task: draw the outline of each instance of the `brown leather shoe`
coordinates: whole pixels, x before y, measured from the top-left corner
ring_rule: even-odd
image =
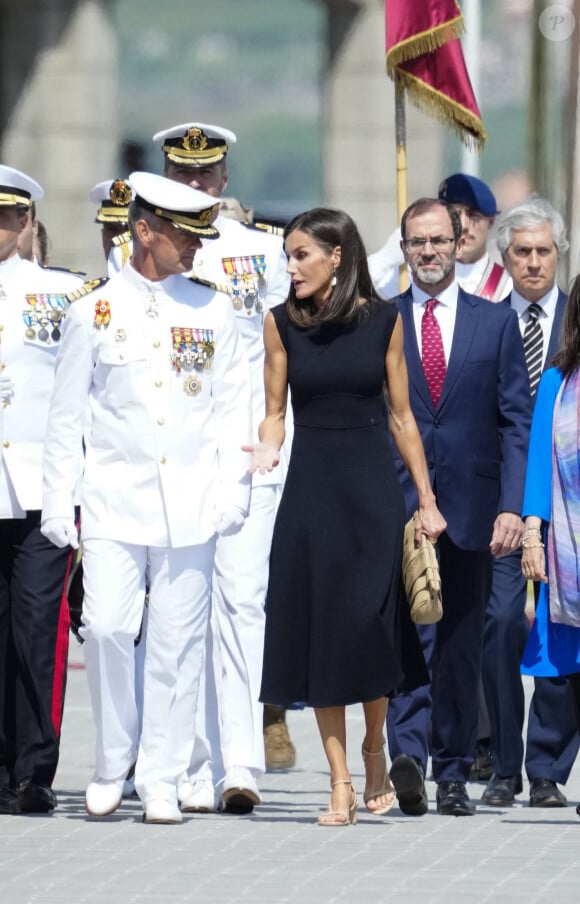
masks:
[[[264,727],[263,731],[264,739],[266,769],[272,771],[289,769],[294,767],[296,759],[296,750],[290,738],[286,722],[286,712],[283,708],[268,704],[264,705]]]

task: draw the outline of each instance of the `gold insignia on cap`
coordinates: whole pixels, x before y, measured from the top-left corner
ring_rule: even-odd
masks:
[[[132,201],[133,197],[132,191],[129,185],[123,179],[117,179],[111,185],[109,193],[111,201],[114,205],[121,206],[127,206]]]
[[[199,151],[204,150],[207,146],[208,141],[204,132],[198,127],[191,127],[186,133],[183,139],[182,143],[184,150]]]
[[[219,204],[206,209],[199,211],[198,217],[202,224],[207,224],[214,221],[213,220],[217,215],[219,211]]]

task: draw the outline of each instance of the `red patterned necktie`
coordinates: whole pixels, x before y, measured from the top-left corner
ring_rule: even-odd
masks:
[[[440,327],[433,311],[434,307],[439,303],[437,299],[429,299],[422,317],[421,327],[422,347],[422,365],[433,402],[435,407],[438,405],[446,372],[446,363],[442,338]]]

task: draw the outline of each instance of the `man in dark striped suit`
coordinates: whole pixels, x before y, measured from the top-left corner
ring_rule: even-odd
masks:
[[[481,798],[488,804],[502,806],[513,803],[516,795],[522,791],[524,695],[519,666],[529,627],[525,611],[527,583],[521,573],[521,550],[494,561],[492,591],[486,612],[482,672],[486,703],[489,711],[494,772]],[[518,316],[530,381],[531,394],[535,394],[542,370],[549,366],[559,346],[559,335],[566,299],[556,282],[559,259],[568,247],[563,219],[546,200],[533,196],[505,213],[499,221],[497,244],[505,266],[513,281],[513,289],[506,300]],[[530,784],[530,805],[536,807],[563,807],[568,802],[556,784],[566,782],[578,751],[579,741],[570,700],[567,678],[536,678],[529,713],[525,765]]]

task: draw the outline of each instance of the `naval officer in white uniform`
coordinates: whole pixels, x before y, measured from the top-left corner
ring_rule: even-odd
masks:
[[[68,304],[64,293],[82,284],[82,279],[65,272],[46,270],[19,255],[18,242],[31,216],[32,205],[45,195],[40,185],[25,174],[9,166],[0,166],[0,587],[0,813],[51,812],[58,802],[51,786],[58,763],[68,647],[68,611],[65,588],[71,549],[58,550],[40,534],[42,494],[42,451],[57,351]]]
[[[86,809],[97,817],[113,812],[121,802],[123,780],[136,757],[135,782],[147,822],[177,823],[182,819],[177,800],[177,781],[189,765],[193,744],[193,721],[207,625],[216,535],[239,531],[249,509],[248,459],[240,448],[251,431],[249,369],[228,297],[185,278],[203,237],[218,235],[212,221],[218,207],[204,194],[149,173],[134,173],[129,177],[136,196],[128,214],[134,249],[129,263],[105,285],[72,305],[59,356],[45,447],[43,531],[58,546],[77,543],[73,514],[76,480],[79,475],[85,597],[83,615],[86,665],[96,727],[96,773],[86,792]],[[141,623],[146,584],[149,596],[143,723],[138,752],[136,748],[138,721],[134,684],[134,641]]]
[[[131,185],[127,179],[118,178],[113,180],[104,180],[94,185],[90,192],[89,199],[99,205],[94,222],[101,226],[101,237],[104,255],[107,262],[108,275],[112,276],[120,270],[130,256],[131,250],[130,235],[128,229],[128,210],[133,196]]]
[[[257,780],[265,769],[264,749],[263,708],[259,700],[264,628],[264,605],[267,585],[269,553],[275,515],[285,469],[278,474],[253,475],[250,515],[236,536],[218,538],[212,597],[212,615],[205,674],[205,698],[200,697],[200,720],[205,717],[206,733],[199,732],[189,781],[181,788],[182,808],[195,812],[215,809],[214,788],[221,781],[221,801],[227,811],[247,813],[260,801]],[[265,411],[263,321],[270,308],[286,300],[289,283],[281,238],[219,214],[215,224],[221,233],[217,242],[204,241],[193,262],[193,274],[210,281],[229,295],[251,368],[253,420],[256,431]],[[160,143],[164,156],[165,176],[219,198],[228,183],[227,155],[237,136],[221,126],[189,121],[159,132],[152,139]],[[294,750],[283,723],[282,753],[286,756],[285,766],[293,765]]]

